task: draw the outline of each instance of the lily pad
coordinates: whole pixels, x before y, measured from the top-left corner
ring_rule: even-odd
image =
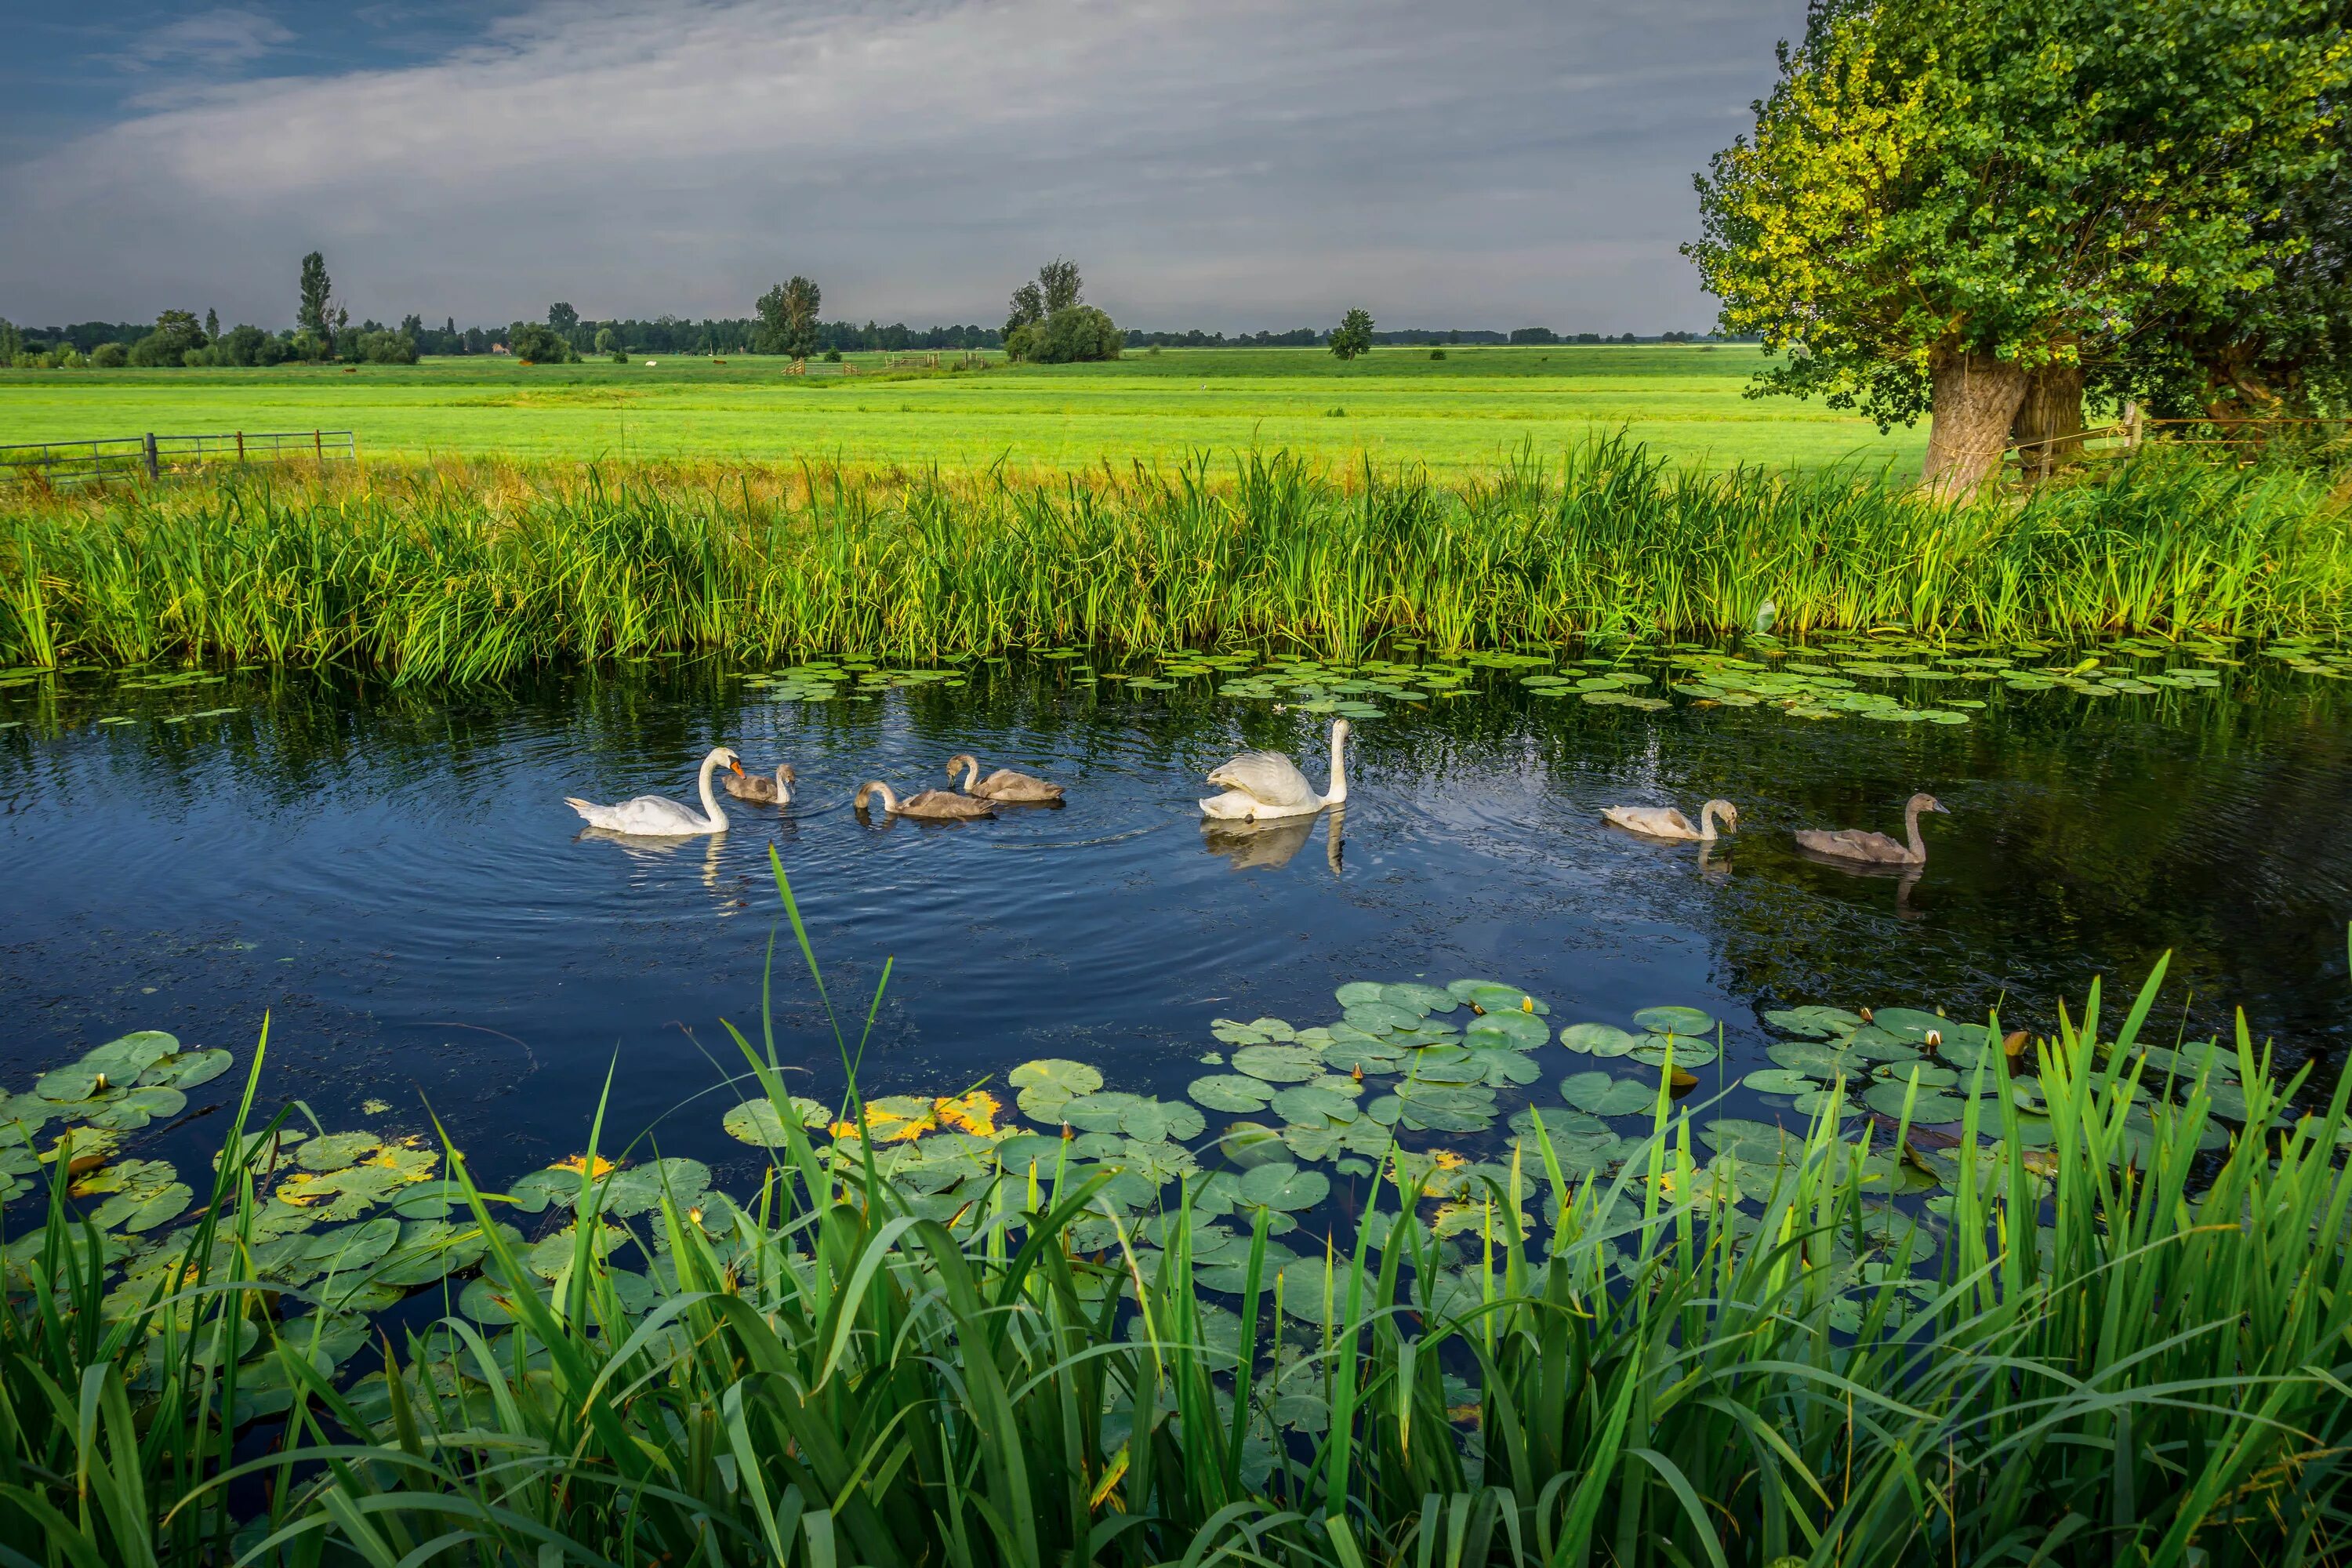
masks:
[[[668,1157],[612,1173],[605,1182],[602,1200],[603,1212],[619,1218],[655,1213],[666,1194],[681,1209],[694,1204],[709,1189],[710,1171],[703,1163],[685,1157]]]
[[[1313,1128],[1357,1121],[1360,1110],[1352,1098],[1324,1088],[1301,1086],[1284,1089],[1271,1097],[1272,1110],[1289,1126]]]
[[[1664,1067],[1670,1058],[1676,1068],[1687,1069],[1717,1061],[1720,1053],[1714,1042],[1703,1036],[1650,1034],[1644,1036],[1630,1054],[1631,1058],[1654,1067]]]
[[[1384,986],[1379,982],[1352,982],[1340,985],[1335,993],[1336,999],[1343,1008],[1381,1001]]]
[[[1494,1088],[1533,1084],[1542,1076],[1542,1069],[1531,1056],[1494,1036],[1472,1036],[1464,1050],[1463,1065],[1475,1072],[1475,1080]],[[1481,1045],[1482,1040],[1497,1042]]]
[[[138,1081],[142,1086],[161,1086],[184,1090],[212,1080],[227,1071],[234,1060],[232,1053],[224,1049],[205,1049],[163,1057],[141,1071]]]
[[[722,1128],[731,1137],[752,1146],[779,1149],[786,1146],[784,1125],[772,1101],[763,1098],[743,1101],[730,1109],[722,1120]],[[823,1128],[831,1121],[831,1110],[816,1100],[794,1096],[790,1100],[791,1109],[804,1129]]]
[[[1660,1005],[1642,1009],[1633,1014],[1633,1021],[1650,1032],[1688,1037],[1708,1034],[1717,1027],[1717,1020],[1704,1010],[1682,1005]]]
[[[1349,1005],[1343,1015],[1345,1021],[1352,1026],[1376,1036],[1414,1028],[1419,1025],[1422,1016],[1419,1012],[1393,1005],[1384,1001],[1375,1001]]]
[[[1819,1039],[1850,1034],[1864,1023],[1859,1015],[1839,1008],[1817,1005],[1807,1005],[1790,1009],[1767,1012],[1763,1016],[1767,1024],[1786,1033]]]
[[[1628,1056],[1645,1037],[1611,1025],[1597,1023],[1579,1023],[1560,1030],[1559,1044],[1570,1050],[1602,1058]]]
[[[1213,1110],[1239,1114],[1252,1113],[1265,1109],[1276,1092],[1267,1081],[1240,1074],[1207,1075],[1194,1079],[1188,1086],[1187,1092],[1192,1100]]]
[[[456,1222],[438,1220],[408,1221],[402,1226],[398,1242],[373,1273],[375,1283],[407,1288],[429,1284],[478,1263],[487,1250],[487,1237],[471,1219]]]
[[[1597,1116],[1623,1116],[1654,1110],[1657,1099],[1658,1088],[1635,1079],[1617,1078],[1604,1071],[1593,1070],[1570,1075],[1559,1086],[1561,1097],[1577,1109]]]
[[[1496,1114],[1494,1092],[1481,1085],[1452,1085],[1410,1082],[1401,1086],[1393,1099],[1403,1124],[1414,1130],[1461,1132],[1481,1131],[1492,1125]]]
[[[1549,1016],[1549,1007],[1517,987],[1486,984],[1476,986],[1465,999],[1485,1013],[1519,1012],[1538,1016]]]
[[[1288,1083],[1305,1082],[1321,1075],[1326,1068],[1323,1054],[1303,1047],[1269,1045],[1248,1046],[1234,1052],[1230,1065],[1238,1072],[1267,1082]]]
[[[1018,1100],[1021,1110],[1034,1120],[1048,1123],[1059,1121],[1062,1106],[1072,1099],[1099,1090],[1104,1081],[1101,1073],[1091,1065],[1064,1058],[1042,1058],[1016,1066],[1008,1075],[1007,1083],[1019,1091]]]
[[[1320,1173],[1284,1163],[1261,1164],[1247,1171],[1240,1180],[1238,1194],[1244,1205],[1292,1213],[1313,1207],[1329,1196],[1329,1180]]]
[[[1811,1040],[1778,1041],[1767,1048],[1766,1055],[1777,1067],[1827,1080],[1843,1073],[1850,1077],[1857,1077],[1867,1071],[1869,1064],[1860,1058]]]
[[[1401,983],[1381,986],[1378,999],[1389,1005],[1408,1009],[1421,1015],[1451,1013],[1460,1005],[1459,1000],[1446,988],[1418,983]]]
[[[1519,1049],[1537,1049],[1551,1039],[1549,1026],[1536,1016],[1525,1013],[1506,1011],[1488,1013],[1473,1020],[1465,1032],[1465,1041],[1480,1035],[1498,1035],[1509,1040]]]
[[[176,1117],[185,1107],[186,1096],[177,1089],[163,1086],[133,1088],[89,1114],[89,1121],[94,1126],[126,1131],[141,1130],[153,1119]]]
[[[1741,1080],[1744,1087],[1764,1093],[1790,1095],[1801,1095],[1821,1087],[1814,1079],[1803,1073],[1784,1068],[1776,1068],[1751,1072]]]
[[[305,1170],[319,1173],[329,1173],[348,1168],[382,1147],[383,1140],[379,1134],[362,1131],[325,1134],[307,1142],[296,1152],[296,1161]]]
[[[1964,1098],[1922,1086],[1912,1103],[1911,1121],[1917,1125],[1941,1125],[1959,1121],[1966,1113],[1968,1101]],[[1871,1086],[1863,1096],[1864,1102],[1872,1110],[1890,1118],[1901,1116],[1906,1097],[1910,1091],[1906,1083],[1900,1081],[1883,1081]]]
[[[1276,1130],[1255,1122],[1244,1121],[1232,1124],[1218,1141],[1218,1152],[1231,1163],[1244,1170],[1285,1159],[1286,1150],[1279,1134]]]

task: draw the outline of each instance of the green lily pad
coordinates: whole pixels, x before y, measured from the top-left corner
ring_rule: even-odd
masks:
[[[1325,1088],[1301,1086],[1285,1089],[1272,1096],[1271,1106],[1276,1114],[1290,1126],[1312,1128],[1357,1121],[1360,1111],[1354,1099]]]
[[[1859,1015],[1840,1008],[1814,1005],[1808,1005],[1789,1009],[1767,1012],[1763,1016],[1767,1024],[1784,1032],[1818,1039],[1850,1034],[1863,1025]]]
[[[1395,1006],[1385,1002],[1377,1001],[1358,1004],[1346,1008],[1343,1017],[1352,1026],[1376,1036],[1414,1028],[1419,1025],[1422,1015],[1410,1009]]]
[[[1741,1080],[1744,1087],[1761,1092],[1793,1096],[1807,1093],[1821,1087],[1814,1079],[1803,1073],[1784,1068],[1776,1068],[1751,1072]]]
[[[511,1325],[517,1321],[513,1295],[509,1288],[487,1279],[476,1279],[467,1283],[459,1297],[457,1306],[463,1315],[484,1326],[498,1327]]]
[[[1462,1066],[1474,1071],[1475,1078],[1456,1081],[1477,1081],[1493,1088],[1534,1084],[1542,1075],[1542,1069],[1531,1056],[1494,1036],[1473,1036],[1464,1052]],[[1480,1040],[1496,1041],[1482,1047]],[[1428,1079],[1428,1073],[1418,1075]]]
[[[1852,1033],[1843,1047],[1853,1055],[1867,1061],[1911,1060],[1917,1058],[1918,1047],[1873,1025],[1866,1025]]]
[[[1379,982],[1352,982],[1339,986],[1335,993],[1336,999],[1343,1008],[1381,1001],[1384,986]]]
[[[1261,1164],[1247,1171],[1240,1180],[1238,1196],[1244,1205],[1293,1213],[1320,1205],[1329,1194],[1329,1179],[1320,1173],[1281,1163]]]
[[[1238,1072],[1267,1082],[1288,1083],[1305,1082],[1320,1076],[1326,1068],[1323,1054],[1306,1047],[1268,1044],[1244,1047],[1234,1052],[1230,1065]]]
[[[373,1132],[353,1131],[325,1134],[307,1142],[296,1152],[296,1161],[303,1169],[319,1173],[328,1173],[349,1168],[383,1146],[383,1137]]]
[[[1549,1007],[1517,987],[1487,984],[1477,986],[1465,999],[1486,1014],[1512,1012],[1525,1013],[1538,1016],[1549,1015]]]
[[[1395,1037],[1383,1040],[1367,1037],[1342,1025],[1338,1027],[1347,1031],[1344,1037],[1337,1036],[1321,1049],[1320,1058],[1325,1066],[1336,1072],[1352,1073],[1359,1070],[1370,1074],[1401,1073],[1413,1055],[1414,1047]]]
[[[1499,992],[1511,990],[1498,982],[1477,978],[1462,978],[1450,981],[1444,988],[1460,1002],[1473,1002],[1476,993],[1482,990],[1492,989]]]
[[[1478,1084],[1448,1085],[1409,1081],[1401,1087],[1393,1098],[1402,1124],[1413,1130],[1460,1132],[1479,1132],[1491,1126],[1497,1114],[1493,1090]]]
[[[1473,1020],[1465,1031],[1465,1042],[1480,1035],[1496,1035],[1506,1037],[1518,1049],[1536,1049],[1546,1044],[1551,1038],[1549,1026],[1536,1016],[1519,1012],[1490,1012]]]
[[[1015,1067],[1008,1075],[1007,1082],[1017,1090],[1021,1110],[1038,1121],[1058,1122],[1062,1107],[1072,1099],[1099,1090],[1104,1081],[1101,1073],[1091,1065],[1064,1058],[1041,1058]]]
[[[1258,1123],[1244,1121],[1232,1124],[1218,1141],[1217,1150],[1228,1163],[1244,1170],[1283,1160],[1286,1152],[1279,1133],[1276,1130]]]
[[[1572,1051],[1603,1058],[1626,1056],[1633,1052],[1644,1037],[1611,1025],[1597,1023],[1579,1023],[1561,1029],[1559,1044]]]
[[[1292,1154],[1301,1160],[1319,1161],[1345,1152],[1377,1158],[1388,1152],[1393,1135],[1391,1128],[1360,1114],[1355,1121],[1319,1127],[1285,1126],[1280,1132],[1283,1142]],[[1348,1165],[1361,1162],[1345,1161],[1339,1166],[1344,1172]]]
[[[710,1169],[700,1162],[685,1157],[668,1157],[611,1173],[604,1181],[602,1211],[617,1218],[654,1213],[667,1195],[681,1209],[694,1204],[709,1189]]]
[[[1957,1069],[1921,1060],[1916,1064],[1888,1062],[1874,1069],[1873,1077],[1881,1081],[1902,1083],[1916,1079],[1923,1089],[1948,1089],[1961,1081]]]
[[[1186,1090],[1192,1099],[1211,1110],[1228,1113],[1244,1114],[1264,1110],[1276,1092],[1266,1081],[1240,1074],[1206,1075],[1192,1080]]]
[[[1644,1036],[1630,1054],[1631,1058],[1654,1067],[1664,1067],[1670,1058],[1676,1068],[1686,1069],[1713,1063],[1721,1054],[1713,1041],[1703,1036],[1650,1034]]]
[[[176,1117],[185,1107],[186,1096],[179,1089],[162,1085],[131,1089],[89,1114],[88,1119],[92,1126],[127,1131],[146,1127],[152,1119]]]
[[[1767,1048],[1766,1055],[1777,1067],[1827,1080],[1843,1073],[1850,1077],[1858,1077],[1866,1072],[1869,1064],[1861,1058],[1809,1040],[1779,1041]]]
[[[1460,1005],[1459,1000],[1449,991],[1442,987],[1418,983],[1400,983],[1381,986],[1378,999],[1389,1005],[1411,1010],[1420,1015],[1451,1013]]]
[[[142,1070],[137,1080],[141,1086],[161,1086],[184,1090],[212,1080],[226,1073],[234,1062],[233,1053],[224,1049],[205,1049],[165,1056]]]
[[[454,1222],[443,1220],[412,1220],[403,1224],[397,1243],[373,1274],[377,1284],[410,1289],[436,1281],[481,1261],[488,1245],[479,1226],[469,1219]]]
[[[1658,1088],[1634,1079],[1618,1078],[1604,1071],[1593,1070],[1570,1075],[1559,1086],[1562,1098],[1574,1108],[1597,1116],[1624,1116],[1654,1110],[1658,1095]]]
[[[722,1120],[722,1129],[737,1141],[758,1147],[779,1149],[786,1146],[784,1125],[772,1101],[763,1098],[743,1101],[730,1109]],[[803,1129],[813,1129],[824,1127],[831,1121],[831,1110],[816,1100],[794,1096],[789,1102]]]
[[[1692,1037],[1708,1034],[1717,1027],[1717,1019],[1701,1009],[1680,1005],[1663,1005],[1641,1009],[1633,1015],[1633,1021],[1652,1033]]]
[[[1940,1125],[1959,1121],[1965,1114],[1968,1102],[1964,1098],[1922,1086],[1912,1104],[1912,1122],[1921,1125]],[[1881,1081],[1871,1086],[1862,1097],[1868,1108],[1890,1118],[1901,1116],[1909,1087],[1902,1081]]]

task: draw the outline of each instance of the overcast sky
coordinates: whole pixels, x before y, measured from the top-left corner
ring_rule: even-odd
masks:
[[[299,254],[320,247],[352,315],[501,323],[567,300],[584,316],[745,315],[766,285],[796,271],[821,282],[826,318],[999,323],[1012,286],[1056,253],[1082,262],[1089,298],[1130,327],[1245,330],[1328,324],[1361,303],[1384,324],[1643,331],[1707,327],[1714,310],[1675,248],[1696,227],[1691,175],[1743,128],[1773,74],[1772,44],[1801,26],[1802,0],[604,0],[455,5],[430,0],[150,9],[92,0],[13,0],[0,68],[0,314],[23,324],[144,318],[175,306],[277,328],[291,321]]]

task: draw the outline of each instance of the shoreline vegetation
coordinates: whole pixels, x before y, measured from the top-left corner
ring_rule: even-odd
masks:
[[[2320,1102],[2307,1066],[2279,1085],[2241,1019],[2234,1044],[2146,1043],[2161,964],[2110,1036],[2097,994],[2011,1060],[1996,1020],[1946,1027],[1981,1044],[1958,1134],[1918,1130],[1919,1071],[1896,1114],[1854,1121],[1843,1080],[1792,1127],[1705,1121],[1660,1085],[1645,1129],[1606,1163],[1535,1114],[1501,1164],[1389,1150],[1366,1168],[1360,1218],[1276,1246],[1302,1203],[1279,1192],[1208,1208],[1221,1181],[1138,1171],[971,1110],[917,1163],[855,1080],[863,1045],[835,1031],[850,1091],[838,1111],[790,1095],[772,1024],[740,1047],[740,1118],[768,1152],[757,1190],[739,1205],[642,1147],[586,1152],[499,1193],[479,1187],[454,1147],[439,1181],[425,1150],[322,1132],[255,1110],[267,1028],[200,1206],[160,1240],[107,1236],[57,1180],[39,1226],[9,1244],[0,1344],[0,1561],[46,1568],[247,1563],[953,1564],[1599,1565],[1641,1568],[2140,1563],[2252,1568],[2341,1561],[2352,1426],[2347,1077]],[[287,1234],[290,1203],[367,1211],[372,1191],[421,1217]],[[435,1309],[370,1326],[366,1313],[403,1300]]]
[[[2160,452],[2030,492],[1950,503],[1897,490],[1871,471],[1680,468],[1621,437],[1454,479],[1414,470],[1325,469],[1280,452],[1055,477],[720,465],[378,465],[352,474],[282,472],[0,500],[0,667],[184,662],[372,669],[405,680],[492,680],[532,665],[712,650],[753,660],[858,650],[934,658],[1060,644],[1138,653],[1248,641],[1349,659],[1396,636],[1446,652],[1597,639],[1718,636],[1749,630],[1769,600],[1780,635],[1898,626],[1920,636],[2021,637],[2124,634],[2342,637],[2352,623],[2352,523],[2323,477],[2282,467],[2241,469]]]

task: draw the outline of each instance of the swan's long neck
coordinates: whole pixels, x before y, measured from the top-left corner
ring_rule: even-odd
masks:
[[[1345,750],[1346,731],[1335,726],[1332,736],[1331,763],[1328,786],[1323,798],[1326,805],[1343,804],[1347,797],[1347,784],[1345,768]]]
[[[1926,847],[1920,832],[1919,821],[1922,808],[1916,802],[1907,807],[1906,820],[1908,854],[1914,863],[1924,863],[1926,857]]]
[[[891,788],[886,784],[877,782],[870,786],[875,793],[879,795],[887,812],[897,814],[899,807],[899,802]]]
[[[1703,842],[1714,841],[1719,837],[1717,824],[1718,803],[1710,800],[1702,808],[1697,838]]]
[[[777,804],[781,805],[790,804],[792,798],[786,768],[781,764],[775,773],[775,782],[777,795]]]
[[[968,794],[971,793],[979,773],[977,759],[967,756],[964,760],[964,775],[961,786],[964,793]]]
[[[719,763],[718,752],[707,756],[700,769],[698,781],[700,799],[707,821],[713,826],[722,824],[727,820],[713,793],[712,779]]]

